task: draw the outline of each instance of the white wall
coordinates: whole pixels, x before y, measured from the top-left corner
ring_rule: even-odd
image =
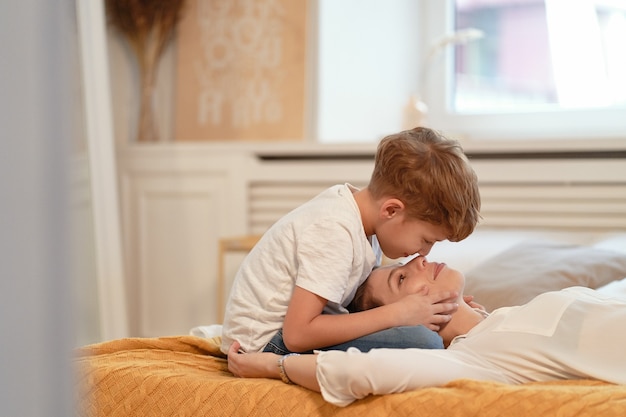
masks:
[[[338,142],[372,142],[403,128],[405,107],[409,101],[411,92],[407,94],[407,86],[413,86],[413,93],[417,91],[419,64],[419,0],[394,0],[391,8],[388,0],[318,0],[318,57],[314,67],[317,72],[316,136],[318,141],[323,143]]]

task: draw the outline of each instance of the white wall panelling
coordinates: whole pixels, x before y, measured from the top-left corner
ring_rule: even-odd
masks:
[[[181,323],[188,329],[196,324],[197,317],[207,317],[210,321],[212,297],[216,290],[214,283],[204,273],[215,266],[215,258],[209,254],[216,253],[216,240],[211,237],[220,235],[220,224],[223,224],[226,211],[221,205],[226,202],[224,178],[186,178],[183,182],[166,178],[145,179],[137,186],[141,189],[137,194],[136,205],[138,234],[140,246],[136,248],[139,284],[141,332],[145,334],[179,333]]]
[[[484,226],[497,227],[547,228],[559,229],[596,230],[626,230],[626,159],[589,159],[568,160],[548,159],[524,160],[478,160],[473,163],[479,178],[483,203],[481,212],[484,218]]]
[[[204,154],[200,157],[193,151],[172,158],[168,152],[143,152],[136,150],[127,154],[122,179],[125,239],[128,244],[127,258],[128,286],[131,313],[130,326],[134,335],[153,336],[186,333],[190,328],[202,323],[211,323],[217,320],[215,309],[217,250],[219,237],[235,233],[245,233],[245,202],[240,194],[239,176],[234,168],[247,165],[237,157],[226,158]],[[241,225],[230,223],[235,218]]]

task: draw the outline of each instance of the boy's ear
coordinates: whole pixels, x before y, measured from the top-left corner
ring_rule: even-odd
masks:
[[[405,207],[404,203],[397,199],[393,198],[391,199],[385,200],[381,206],[380,212],[380,216],[386,219],[390,219],[397,215],[403,211]]]

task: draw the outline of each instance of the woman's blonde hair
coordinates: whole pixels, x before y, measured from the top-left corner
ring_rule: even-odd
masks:
[[[374,168],[368,188],[374,198],[397,198],[405,204],[408,217],[444,227],[450,241],[461,241],[472,233],[480,217],[480,197],[476,175],[459,143],[450,139],[431,129],[423,127],[418,127],[413,129],[390,135],[382,139],[378,146]]]

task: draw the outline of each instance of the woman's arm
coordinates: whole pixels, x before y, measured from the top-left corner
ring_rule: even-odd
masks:
[[[438,331],[442,325],[448,322],[458,306],[454,301],[459,294],[447,291],[428,294],[411,294],[394,303],[357,313],[343,314],[321,314],[326,300],[296,285],[291,299],[284,322],[283,331],[283,340],[290,351],[300,352],[343,343],[382,330],[398,326],[406,326],[423,325],[434,331]]]
[[[238,352],[240,346],[238,342],[234,342],[231,346],[228,353],[228,368],[230,372],[239,377],[250,378],[266,378],[281,379],[279,364],[280,355],[268,352],[247,354]],[[291,382],[317,392],[321,391],[315,375],[316,369],[316,355],[310,354],[285,357],[282,364],[285,373]]]
[[[467,378],[506,382],[506,377],[495,368],[486,367],[481,359],[476,360],[475,354],[452,352],[446,350],[432,349],[376,349],[363,353],[351,349],[347,352],[341,351],[325,351],[318,354],[307,354],[286,357],[283,364],[286,375],[292,382],[317,392],[321,392],[325,400],[339,406],[345,406],[356,400],[372,394],[378,395],[401,392],[423,387],[443,385],[455,379]],[[281,356],[271,353],[237,353],[239,345],[236,341],[229,350],[228,359],[229,370],[236,376],[281,379],[278,362]]]

